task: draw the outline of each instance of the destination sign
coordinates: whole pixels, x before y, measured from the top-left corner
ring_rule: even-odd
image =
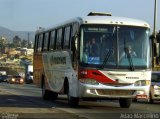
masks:
[[[50,59],[50,64],[53,65],[62,64],[66,64],[66,57],[57,57],[51,56]]]

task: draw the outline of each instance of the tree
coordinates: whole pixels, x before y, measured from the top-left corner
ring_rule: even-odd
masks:
[[[33,48],[33,44],[31,40],[28,44],[28,48]]]
[[[0,40],[0,46],[6,46],[8,43],[8,39],[5,37],[1,37]]]
[[[22,47],[28,47],[28,41],[24,39],[21,44]]]
[[[20,37],[16,35],[13,39],[13,45],[16,49],[16,47],[21,47],[21,42],[22,42]]]

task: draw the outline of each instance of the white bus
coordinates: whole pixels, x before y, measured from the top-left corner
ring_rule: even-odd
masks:
[[[39,30],[36,34],[35,40],[34,51],[33,72],[34,78],[33,82],[42,88],[42,96],[44,100],[49,98],[56,99],[59,94],[68,94],[68,101],[69,105],[73,107],[78,105],[80,99],[89,99],[87,100],[99,99],[97,100],[110,98],[119,100],[120,107],[125,108],[129,108],[131,104],[133,98],[138,94],[148,97],[148,92],[150,84],[151,76],[151,44],[149,39],[150,31],[150,27],[146,22],[139,20],[112,16],[111,14],[97,13],[91,13],[85,17],[79,17],[47,29]],[[128,49],[128,46],[134,49],[135,56],[132,55]],[[122,59],[122,53],[124,56]]]

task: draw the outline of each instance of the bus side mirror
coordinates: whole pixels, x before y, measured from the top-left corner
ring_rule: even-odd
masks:
[[[71,39],[71,50],[77,50],[78,44],[77,45],[78,41],[78,37],[77,36],[73,36]]]
[[[151,34],[149,38],[152,40],[156,39],[155,38],[155,37],[152,33],[152,36]]]
[[[78,49],[77,50],[78,46],[78,36],[73,36],[71,39],[71,49],[73,56],[74,57],[76,56],[79,60],[79,56],[77,51]],[[74,59],[74,58],[73,58],[73,59]]]

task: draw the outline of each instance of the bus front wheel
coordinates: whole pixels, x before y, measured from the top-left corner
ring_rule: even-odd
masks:
[[[121,108],[129,108],[132,102],[132,99],[128,98],[121,98],[120,100],[119,98],[119,103]]]
[[[70,107],[76,107],[77,106],[79,102],[79,98],[78,97],[74,97],[70,95],[69,90],[69,85],[67,85],[68,89],[67,91],[68,103]]]
[[[76,107],[77,106],[79,102],[79,98],[75,97],[73,97],[68,94],[68,103],[70,107]]]

